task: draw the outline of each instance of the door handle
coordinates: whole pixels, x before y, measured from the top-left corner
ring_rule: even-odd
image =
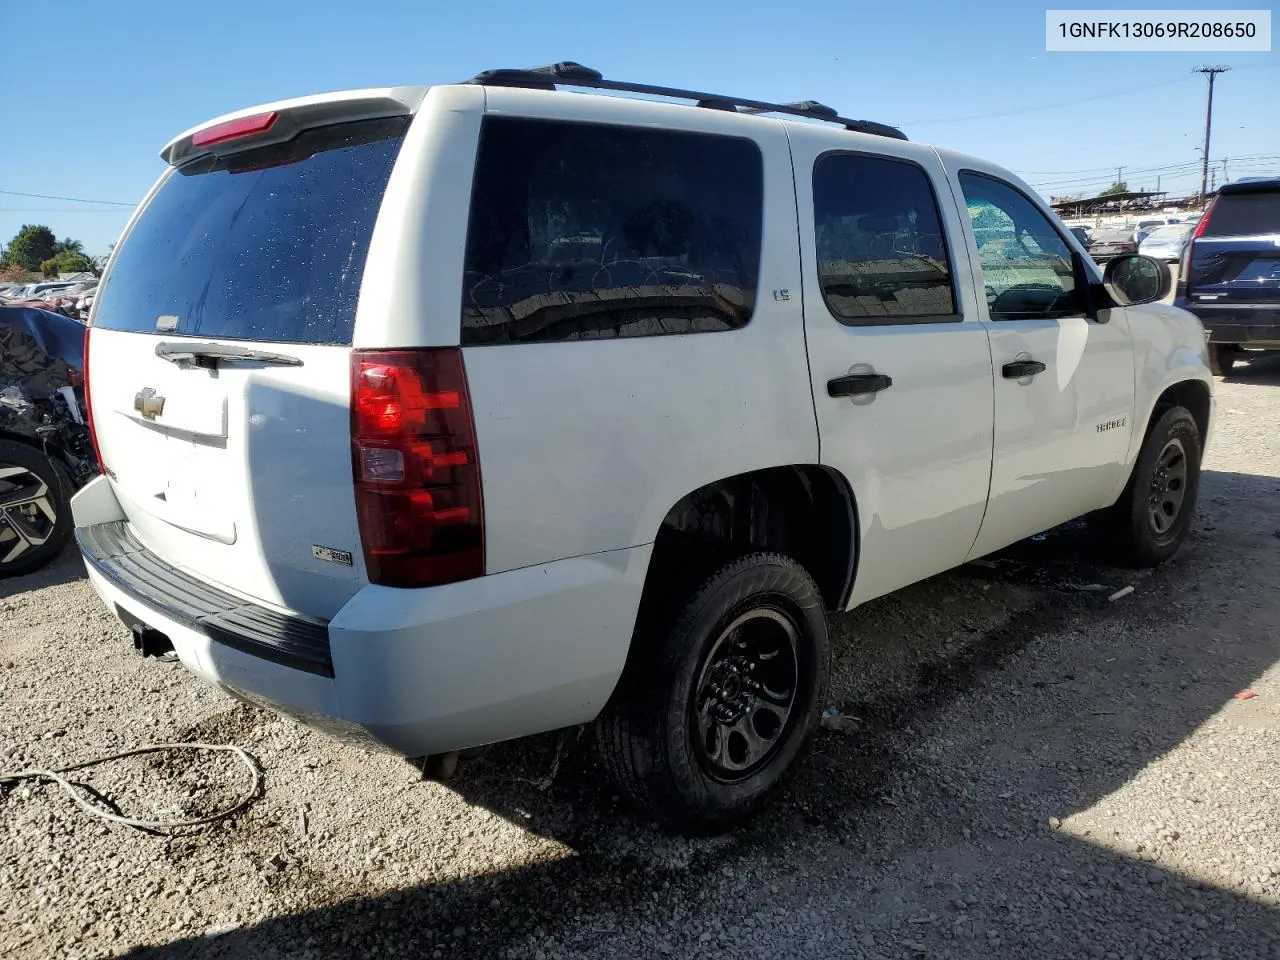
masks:
[[[891,386],[893,381],[889,376],[881,374],[851,374],[829,380],[827,385],[828,395],[833,398],[848,397],[877,393]]]
[[[1016,360],[1003,365],[1002,370],[1003,377],[1009,379],[1020,379],[1033,376],[1045,371],[1046,365],[1042,362],[1031,360]]]

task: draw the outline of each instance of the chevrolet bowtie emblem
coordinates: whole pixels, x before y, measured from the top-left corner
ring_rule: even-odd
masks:
[[[156,394],[154,388],[147,387],[138,392],[134,399],[134,409],[141,414],[143,418],[149,421],[154,421],[156,417],[163,414],[165,398]]]

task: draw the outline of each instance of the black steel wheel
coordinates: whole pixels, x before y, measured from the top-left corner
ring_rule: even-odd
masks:
[[[740,614],[723,629],[707,655],[690,703],[695,754],[710,776],[727,783],[744,780],[763,766],[784,740],[782,736],[793,720],[799,674],[797,657],[799,628],[786,610],[760,605]]]
[[[1187,488],[1187,480],[1189,467],[1186,448],[1182,439],[1172,435],[1156,457],[1155,465],[1148,488],[1148,519],[1151,531],[1157,537],[1167,536],[1180,518]]]
[[[636,638],[643,653],[632,658],[615,694],[596,724],[596,740],[603,765],[622,790],[648,814],[668,826],[690,834],[721,831],[752,816],[772,797],[794,770],[816,728],[827,684],[829,647],[826,617],[819,591],[809,574],[796,561],[778,554],[757,553],[730,563],[705,581],[682,606],[666,636],[651,646]]]
[[[69,504],[71,481],[65,469],[32,447],[14,441],[0,441],[0,578],[28,573],[51,561],[62,549],[70,537],[72,528]]]

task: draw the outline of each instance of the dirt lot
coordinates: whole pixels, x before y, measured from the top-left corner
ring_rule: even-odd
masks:
[[[672,956],[781,957],[1280,957],[1280,441],[1280,362],[1255,362],[1221,385],[1194,540],[1171,565],[1143,576],[1112,567],[1071,527],[841,617],[834,700],[853,720],[845,731],[823,730],[799,781],[760,822],[730,837],[693,841],[662,836],[629,815],[602,784],[579,738],[547,736],[502,746],[471,765],[451,788],[417,781],[407,763],[350,749],[202,687],[175,667],[134,659],[124,631],[99,608],[74,554],[40,576],[0,586],[0,768],[57,765],[148,742],[197,739],[239,743],[256,755],[265,773],[265,796],[238,819],[187,836],[161,837],[89,820],[50,786],[22,786],[0,796],[0,951],[6,957],[84,956],[308,958],[349,955],[510,958]],[[210,809],[244,784],[231,760],[181,757],[120,762],[82,777],[137,816]],[[1131,583],[1135,592],[1112,603],[1107,595]]]

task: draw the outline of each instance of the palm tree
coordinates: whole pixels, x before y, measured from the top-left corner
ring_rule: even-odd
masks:
[[[69,238],[65,238],[56,245],[55,254],[65,253],[76,254],[83,254],[83,245],[81,241]]]

